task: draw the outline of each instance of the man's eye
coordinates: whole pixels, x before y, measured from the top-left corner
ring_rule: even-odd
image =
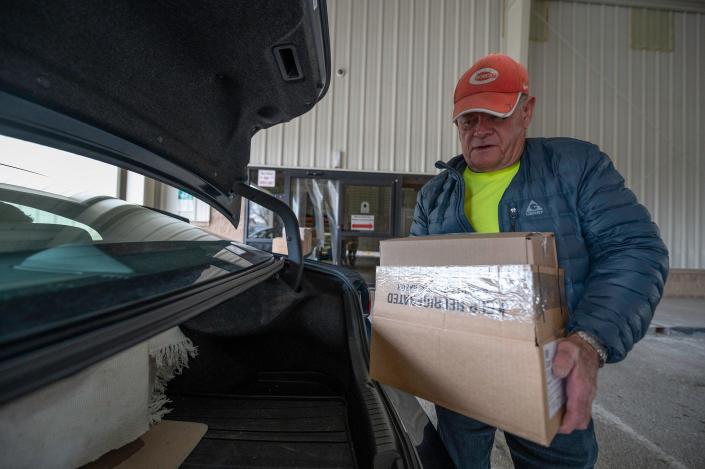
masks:
[[[480,119],[481,118],[477,117],[464,118],[466,119],[460,118],[458,120],[458,124],[461,128],[465,130],[469,130],[475,128],[478,124]],[[504,117],[500,117],[488,114],[482,117],[484,123],[492,125],[499,125],[506,121],[511,116]]]

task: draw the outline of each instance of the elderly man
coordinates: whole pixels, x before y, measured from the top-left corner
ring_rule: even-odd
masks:
[[[536,99],[529,95],[528,75],[525,68],[506,55],[493,54],[478,60],[459,80],[455,90],[453,118],[462,147],[462,155],[436,165],[442,172],[427,183],[418,195],[411,232],[415,236],[445,233],[518,231],[527,232],[551,232],[555,234],[560,267],[565,270],[565,288],[569,309],[566,338],[560,342],[553,366],[554,374],[565,379],[567,403],[562,425],[550,447],[546,448],[509,434],[505,435],[516,467],[593,467],[597,458],[597,448],[591,415],[591,406],[596,394],[598,369],[606,362],[619,362],[645,333],[661,295],[668,270],[668,253],[646,208],[640,205],[606,155],[593,144],[569,138],[526,138]],[[440,434],[457,466],[471,468],[488,467],[496,428],[437,406]]]

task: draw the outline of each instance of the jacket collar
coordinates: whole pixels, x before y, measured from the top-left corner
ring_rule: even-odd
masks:
[[[462,174],[466,167],[466,162],[465,164],[464,156],[461,154],[454,157],[446,163],[446,162],[440,160],[435,163],[435,168],[441,169],[454,170],[461,174]]]
[[[520,159],[521,162],[519,170],[513,179],[511,186],[516,185],[515,182],[518,183],[522,182],[527,179],[531,165],[531,148],[534,147],[534,143],[532,139],[526,138],[522,155]],[[440,161],[440,160],[435,163],[435,167],[439,169],[453,170],[462,175],[467,165],[462,154],[452,157],[448,162]]]

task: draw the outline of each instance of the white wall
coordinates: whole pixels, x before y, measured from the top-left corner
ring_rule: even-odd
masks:
[[[530,136],[570,136],[593,141],[610,155],[632,189],[652,213],[670,250],[673,267],[705,268],[705,191],[701,181],[705,180],[705,93],[702,89],[705,76],[705,13],[674,11],[674,52],[631,50],[629,32],[631,0],[606,2],[549,1],[549,34],[547,42],[530,42],[528,69],[538,105]],[[434,162],[460,152],[451,119],[452,95],[457,77],[478,57],[504,48],[502,19],[505,2],[499,0],[329,0],[333,77],[329,93],[311,112],[292,122],[258,133],[253,140],[251,164],[256,165],[319,168],[334,168],[333,151],[342,151],[342,169],[435,174]],[[643,5],[682,7],[690,2],[671,3],[643,0]],[[343,76],[335,76],[338,69],[344,70]]]
[[[46,191],[65,196],[74,196],[82,193],[96,195],[107,195],[115,197],[117,192],[118,168],[102,162],[46,146],[0,135],[0,182]]]
[[[670,250],[672,267],[705,268],[705,189],[705,145],[703,133],[705,122],[705,92],[702,88],[705,77],[705,14],[674,12],[674,51],[656,52],[630,49],[630,9],[625,7],[567,2],[549,2],[549,38],[547,42],[530,42],[529,69],[532,94],[537,96],[537,110],[529,133],[535,136],[571,136],[595,142],[611,157],[629,185],[653,215]]]
[[[253,140],[251,164],[296,167],[333,168],[332,152],[342,151],[342,169],[423,173],[435,174],[434,163],[458,153],[457,137],[451,124],[452,100],[456,80],[475,60],[489,52],[498,52],[500,47],[503,1],[496,0],[328,0],[332,56],[332,83],[327,95],[312,111],[293,121],[258,133]],[[345,71],[342,76],[335,75],[338,69]]]

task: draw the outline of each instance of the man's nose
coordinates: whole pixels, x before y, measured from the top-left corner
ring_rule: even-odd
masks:
[[[492,131],[489,120],[485,115],[479,113],[478,117],[477,122],[474,128],[474,134],[480,136],[486,135]]]

